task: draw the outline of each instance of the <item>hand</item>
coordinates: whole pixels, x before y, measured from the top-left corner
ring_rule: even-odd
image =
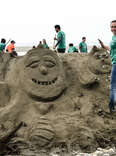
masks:
[[[100,44],[102,44],[104,43],[99,39],[98,40]]]
[[[99,42],[102,47],[104,47],[104,43],[99,39],[98,40]]]
[[[56,36],[55,38],[54,36],[54,40],[57,40]]]
[[[56,49],[56,46],[53,46],[53,49]]]
[[[98,40],[102,48],[104,48],[104,44],[99,38]]]

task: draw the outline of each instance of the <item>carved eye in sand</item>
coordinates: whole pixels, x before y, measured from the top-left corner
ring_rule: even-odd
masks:
[[[46,60],[45,62],[45,66],[49,68],[51,68],[55,66],[56,64],[56,63],[52,61]]]
[[[38,66],[39,62],[38,60],[36,61],[36,60],[31,62],[27,65],[26,66],[26,67],[35,68]]]
[[[41,64],[45,66],[46,67],[51,68],[57,65],[56,64],[54,61],[48,60],[41,61],[37,60],[34,61],[32,61],[26,65],[26,67],[35,68],[39,66]]]

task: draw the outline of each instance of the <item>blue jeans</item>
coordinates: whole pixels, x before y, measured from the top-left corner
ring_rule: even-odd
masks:
[[[113,64],[112,67],[111,77],[110,84],[110,99],[109,106],[110,112],[114,111],[115,106],[116,102],[116,64]]]

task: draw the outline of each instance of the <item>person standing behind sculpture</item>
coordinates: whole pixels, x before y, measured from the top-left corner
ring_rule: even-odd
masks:
[[[57,51],[60,53],[65,53],[66,47],[65,34],[63,31],[61,31],[60,25],[55,25],[55,30],[57,34],[57,38],[55,37],[54,36],[54,40],[58,41],[57,42],[55,46],[52,48],[56,49],[57,46]]]
[[[45,39],[42,40],[43,44],[42,43],[43,47],[44,48],[45,48],[49,49],[48,44],[47,44]]]
[[[112,20],[114,21],[111,21],[110,26],[112,34],[113,32],[112,41],[110,43],[110,47],[109,47],[105,45],[104,44],[99,38],[98,40],[102,47],[103,48],[109,51],[110,51],[110,56],[112,64],[111,78],[110,83],[110,95],[109,108],[111,113],[114,112],[115,112],[116,98],[116,20]]]
[[[87,53],[87,44],[85,43],[86,41],[86,37],[82,37],[82,42],[80,42],[79,47],[80,52],[85,53]]]
[[[43,48],[42,41],[39,41],[39,43],[37,47],[42,48]]]
[[[69,44],[68,53],[77,52],[78,52],[78,49],[72,44],[74,43],[71,43]]]
[[[0,47],[0,52],[4,52],[6,45],[6,39],[2,38],[1,40]]]

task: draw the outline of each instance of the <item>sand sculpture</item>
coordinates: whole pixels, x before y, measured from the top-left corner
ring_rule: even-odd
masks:
[[[98,146],[103,148],[112,145],[116,145],[116,138],[115,136],[116,128],[115,124],[116,120],[116,116],[109,114],[108,106],[109,94],[109,84],[111,67],[109,55],[105,50],[94,47],[89,54],[80,54],[76,53],[72,54],[66,54],[59,56],[53,51],[40,48],[31,49],[25,56],[15,58],[11,58],[5,54],[0,55],[1,62],[0,69],[1,74],[0,83],[2,87],[0,94],[0,98],[7,100],[1,100],[0,105],[0,143],[2,148],[1,153],[6,153],[4,152],[23,154],[28,152],[34,154],[39,153],[41,148],[48,149],[52,149],[53,147],[60,146],[66,147],[67,150],[76,149],[80,149],[85,152],[90,151],[94,151]]]

